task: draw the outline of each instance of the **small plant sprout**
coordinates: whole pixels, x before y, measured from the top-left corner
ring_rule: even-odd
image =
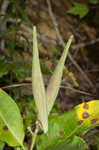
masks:
[[[71,36],[67,43],[67,44],[59,61],[57,66],[56,67],[55,71],[52,76],[50,80],[46,91],[44,85],[44,84],[40,67],[39,56],[38,52],[37,37],[37,33],[35,25],[33,28],[33,53],[32,70],[32,85],[33,93],[35,101],[37,107],[38,115],[38,120],[40,121],[41,127],[45,134],[48,130],[48,116],[54,104],[55,100],[57,96],[60,85],[65,62],[69,48],[71,44],[73,37],[74,36]]]

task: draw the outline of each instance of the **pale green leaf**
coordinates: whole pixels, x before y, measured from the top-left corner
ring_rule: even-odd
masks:
[[[18,108],[16,104],[8,94],[6,93],[1,89],[0,90],[0,140],[5,142],[9,144],[7,145],[14,146],[22,146],[23,148],[24,132],[23,121]]]
[[[38,119],[39,119],[42,126],[43,131],[46,133],[48,130],[48,118],[47,105],[45,91],[43,80],[40,68],[39,56],[38,54],[37,39],[36,27],[34,27],[33,30],[33,56],[32,71],[32,85],[33,93],[34,97],[38,112]]]
[[[61,80],[64,67],[64,65],[67,55],[68,51],[72,41],[73,36],[71,36],[67,43],[65,49],[64,47],[64,51],[59,61],[57,66],[56,67],[56,68],[49,82],[46,93],[47,103],[48,109],[47,107],[48,111],[48,115],[49,114],[53,106],[57,95],[60,87]]]

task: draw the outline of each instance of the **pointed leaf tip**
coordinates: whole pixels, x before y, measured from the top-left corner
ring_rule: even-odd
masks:
[[[62,75],[64,67],[64,65],[68,52],[70,46],[73,38],[73,35],[71,35],[65,47],[62,55],[59,61],[53,74],[49,82],[46,93],[47,103],[48,114],[49,114],[53,106],[58,93],[61,82]]]
[[[43,81],[43,79],[40,67],[39,56],[38,52],[37,39],[37,35],[36,28],[34,25],[33,30],[33,54],[32,69],[32,87],[34,98],[36,105],[38,113],[38,120],[40,121],[42,128],[45,133],[48,131],[48,120],[47,105],[45,93],[45,89]]]

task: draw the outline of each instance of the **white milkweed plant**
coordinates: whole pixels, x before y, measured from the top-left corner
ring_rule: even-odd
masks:
[[[67,54],[73,38],[73,36],[70,36],[70,38],[67,43],[65,47],[62,55],[59,61],[46,89],[45,89],[42,75],[40,67],[39,56],[38,52],[37,37],[36,27],[34,25],[33,30],[33,51],[32,72],[32,86],[33,94],[35,102],[37,109],[37,118],[36,127],[34,133],[32,132],[31,128],[28,128],[30,131],[32,135],[32,141],[30,146],[30,150],[33,150],[33,148],[36,142],[36,149],[39,150],[85,150],[87,149],[87,145],[85,141],[83,140],[82,135],[83,135],[89,130],[97,126],[99,126],[99,100],[94,100],[87,102],[85,102],[76,106],[71,110],[61,115],[56,114],[55,116],[49,116],[51,117],[48,122],[48,117],[51,111],[58,93],[61,82],[62,75]],[[23,150],[28,150],[26,149],[28,148],[23,145],[25,135],[23,121],[18,107],[16,104],[8,94],[1,89],[0,90],[0,147],[2,150],[6,142],[9,146],[18,147],[20,150],[20,145]],[[44,132],[41,134],[37,134],[41,129]],[[99,145],[98,143],[97,146]]]
[[[48,124],[48,117],[51,111],[58,93],[61,82],[64,65],[73,37],[74,36],[70,36],[69,40],[68,40],[61,57],[51,78],[49,81],[46,91],[45,89],[43,80],[40,68],[39,58],[38,54],[37,39],[36,27],[34,27],[33,30],[33,53],[32,74],[32,85],[33,93],[35,101],[37,107],[38,115],[39,126],[42,130],[44,133],[40,135],[37,136],[36,143],[37,150],[85,150],[89,147],[88,146],[82,137],[87,131],[97,126],[99,126],[99,100],[94,100],[87,102],[85,102],[76,106],[71,110],[60,115],[50,116]],[[36,136],[37,130],[35,132],[34,138],[33,142],[34,141]]]
[[[43,133],[47,133],[48,129],[48,116],[50,113],[54,104],[56,98],[58,93],[61,81],[63,71],[64,67],[64,65],[68,52],[70,46],[73,38],[73,36],[70,36],[70,38],[67,43],[65,47],[62,55],[60,59],[52,76],[49,82],[47,89],[45,90],[43,79],[40,67],[39,56],[38,52],[37,37],[37,33],[35,25],[33,28],[33,53],[32,70],[32,87],[34,98],[36,105],[38,113],[38,119],[40,123],[41,129],[45,132]]]

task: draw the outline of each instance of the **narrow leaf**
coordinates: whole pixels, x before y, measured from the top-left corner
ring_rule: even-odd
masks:
[[[68,51],[72,41],[73,36],[71,36],[67,43],[67,44],[61,57],[59,61],[57,66],[56,67],[55,71],[52,76],[49,82],[46,93],[47,103],[48,109],[47,107],[48,111],[48,115],[49,114],[54,104],[56,97],[58,93],[61,81],[63,71],[64,67],[64,65],[67,55]]]
[[[37,39],[36,27],[34,27],[33,30],[33,56],[32,71],[32,85],[33,93],[35,101],[37,107],[38,115],[38,119],[39,119],[42,126],[43,131],[46,133],[48,130],[48,120],[47,105],[45,93],[45,90],[42,76],[40,68],[39,56],[38,55]]]
[[[0,90],[0,140],[5,142],[9,144],[7,145],[14,146],[21,146],[23,147],[24,134],[23,121],[18,108],[16,104],[8,94],[6,93],[1,89]]]

